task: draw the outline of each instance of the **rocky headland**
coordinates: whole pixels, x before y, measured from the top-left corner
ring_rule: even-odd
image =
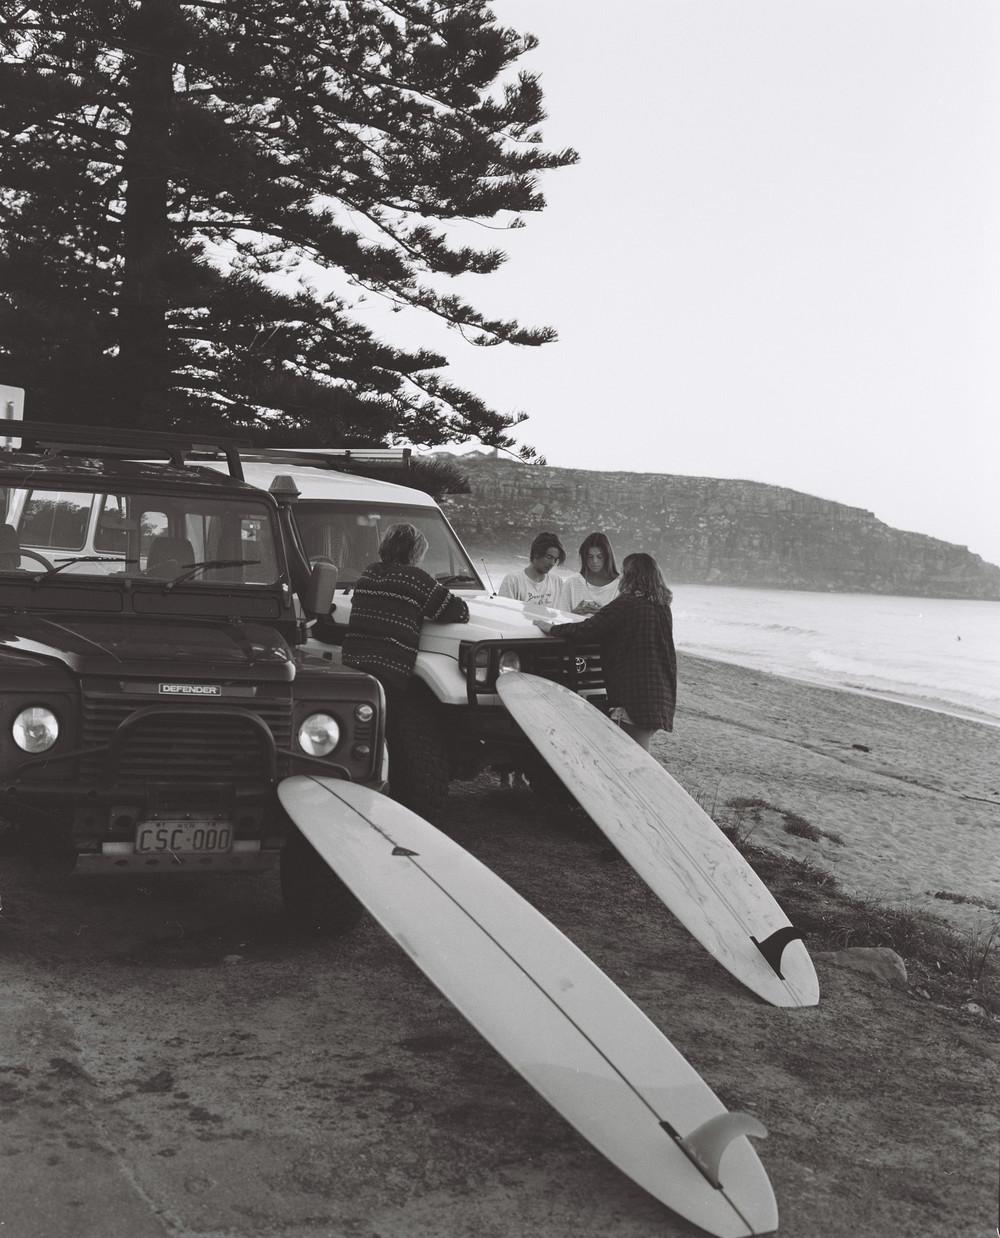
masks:
[[[535,533],[545,528],[559,533],[571,555],[588,531],[605,530],[620,556],[638,548],[654,554],[672,582],[1000,600],[1000,569],[962,546],[888,526],[869,511],[765,483],[652,473],[608,472],[529,465],[484,453],[451,458],[469,480],[471,493],[446,496],[441,504],[467,546],[476,555],[524,553]]]

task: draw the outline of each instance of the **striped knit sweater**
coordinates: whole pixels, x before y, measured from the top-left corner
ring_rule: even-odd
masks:
[[[404,687],[413,670],[423,621],[468,623],[469,613],[466,601],[452,593],[420,567],[377,562],[369,566],[362,575],[352,593],[352,606],[348,629],[343,642],[343,662],[373,674],[387,687]]]

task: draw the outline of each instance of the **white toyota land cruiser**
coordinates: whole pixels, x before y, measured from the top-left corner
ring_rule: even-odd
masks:
[[[294,496],[292,525],[309,566],[327,559],[337,567],[337,579],[331,615],[313,623],[307,648],[313,656],[337,662],[350,615],[352,590],[364,569],[378,558],[379,541],[389,525],[405,520],[423,531],[430,547],[421,567],[466,600],[471,616],[468,624],[425,623],[403,719],[396,718],[406,741],[388,754],[390,790],[395,798],[431,820],[440,811],[451,780],[471,778],[488,764],[510,764],[523,768],[536,786],[549,790],[555,781],[501,703],[494,686],[500,673],[519,669],[561,682],[603,706],[605,693],[598,645],[576,645],[541,635],[531,616],[558,613],[498,596],[487,585],[438,505],[423,491],[354,474],[344,470],[379,461],[390,452],[272,449],[257,451],[241,450],[245,480],[282,498]]]

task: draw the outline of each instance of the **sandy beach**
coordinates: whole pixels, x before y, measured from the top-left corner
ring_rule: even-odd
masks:
[[[893,904],[933,912],[963,929],[1000,915],[1000,728],[859,694],[816,687],[728,664],[681,656],[678,709],[674,732],[654,739],[654,752],[671,774],[718,819],[722,809],[752,832],[752,842],[810,861],[832,873],[846,890]],[[803,818],[822,833],[816,840],[787,833],[785,812]],[[739,810],[725,807],[733,800],[762,800],[776,811]],[[933,897],[942,892],[971,902]]]
[[[701,1232],[657,1203],[575,1133],[462,1018],[370,916],[341,940],[305,939],[289,930],[271,878],[42,879],[16,855],[2,861],[0,948],[5,967],[5,1017],[0,1022],[0,1058],[7,1116],[0,1152],[10,1170],[0,1220],[9,1238],[273,1238],[380,1234],[383,1238],[696,1238]],[[852,930],[821,939],[806,929],[821,985],[818,1007],[778,1010],[748,992],[703,951],[578,813],[553,808],[525,787],[508,789],[488,774],[456,787],[440,826],[547,916],[631,997],[730,1108],[749,1112],[771,1131],[758,1148],[778,1200],[782,1238],[973,1238],[993,1230],[996,1214],[996,1096],[1000,1087],[1000,1030],[995,993],[954,975],[948,997],[927,978],[935,963],[907,958],[908,982],[899,988],[851,970],[837,953]],[[658,737],[655,754],[708,809],[752,832],[752,842],[795,855],[833,873],[846,890],[937,913],[966,934],[1000,915],[995,728],[689,657],[683,658],[676,732]],[[824,885],[806,887],[812,913],[834,897]]]

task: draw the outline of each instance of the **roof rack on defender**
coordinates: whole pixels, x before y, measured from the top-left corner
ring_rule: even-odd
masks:
[[[244,448],[240,454],[245,462],[278,462],[293,465],[350,472],[353,467],[362,469],[374,466],[381,468],[398,468],[402,471],[408,471],[411,465],[412,449],[408,447],[381,448],[361,447],[329,448],[262,447],[258,448]]]
[[[159,432],[117,427],[85,426],[66,423],[25,421],[17,423],[15,437],[20,439],[22,452],[44,449],[52,454],[75,455],[94,453],[125,458],[145,458],[151,455],[166,456],[175,467],[185,467],[188,456],[196,452],[220,452],[225,456],[231,477],[244,481],[240,452],[247,445],[243,442],[212,434],[204,435],[185,432]]]

